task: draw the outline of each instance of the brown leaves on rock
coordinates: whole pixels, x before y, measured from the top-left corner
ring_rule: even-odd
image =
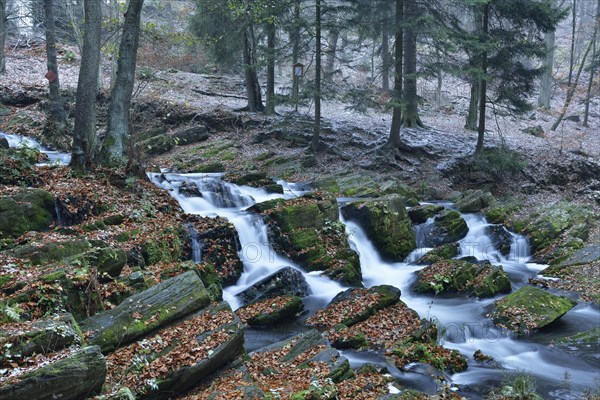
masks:
[[[238,316],[242,322],[246,323],[253,318],[259,315],[263,314],[271,314],[285,307],[294,297],[286,295],[260,301],[241,308],[235,311]]]
[[[354,289],[350,297],[341,301],[329,305],[326,309],[317,311],[314,315],[307,319],[306,324],[329,329],[341,323],[348,318],[353,317],[357,314],[362,313],[368,308],[375,306],[383,296],[382,294],[370,291],[367,289]]]

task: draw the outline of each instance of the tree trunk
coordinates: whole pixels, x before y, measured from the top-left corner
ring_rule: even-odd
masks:
[[[383,26],[382,31],[382,50],[381,48],[382,56],[382,89],[386,92],[390,92],[389,77],[389,71],[392,63],[390,58],[389,47],[389,34],[385,26]]]
[[[315,20],[316,42],[315,85],[314,102],[315,106],[314,125],[314,130],[312,140],[312,148],[315,155],[318,153],[319,145],[321,110],[321,70],[322,66],[321,57],[321,0],[316,0],[316,15]]]
[[[470,99],[468,112],[466,120],[465,129],[470,130],[477,131],[478,111],[479,106],[480,102],[481,84],[481,79],[473,75],[470,87]]]
[[[576,38],[577,2],[576,0],[573,0],[572,5],[573,3],[572,10],[572,31],[570,51],[569,69],[568,76],[568,80],[567,87],[571,87],[574,69],[575,67],[575,56]]]
[[[118,65],[118,54],[111,54],[110,61],[110,88],[111,92],[114,87],[116,80],[117,71]],[[121,15],[119,11],[119,5],[118,0],[110,0],[108,8],[109,10],[109,15],[112,20],[121,22]],[[112,43],[116,43],[116,40],[114,38],[110,40]]]
[[[586,91],[585,106],[583,122],[583,127],[588,127],[589,111],[590,102],[591,96],[591,92],[595,76],[595,72],[599,65],[598,54],[597,50],[598,40],[598,32],[592,37],[592,55],[590,67],[590,74]],[[600,24],[600,0],[598,0],[596,7],[596,24]]]
[[[544,71],[540,81],[540,90],[538,98],[538,105],[549,110],[550,105],[552,90],[554,83],[553,74],[553,70],[555,50],[555,40],[556,36],[554,31],[546,32],[544,38],[544,42],[546,49],[546,55],[543,61],[542,67]]]
[[[261,90],[256,71],[255,54],[255,39],[253,26],[250,22],[244,30],[243,36],[244,44],[243,54],[244,58],[245,83],[248,103],[244,110],[251,112],[261,112],[265,110],[262,100]]]
[[[594,39],[588,45],[584,53],[576,75],[568,89],[566,97],[565,102],[557,119],[550,129],[553,131],[555,131],[562,121],[572,101],[587,58],[594,44]],[[594,37],[598,34],[599,26],[597,22],[592,37]]]
[[[55,77],[49,81],[50,107],[50,120],[53,125],[53,129],[63,131],[66,127],[66,116],[60,94],[59,72],[58,69],[56,51],[56,31],[53,0],[44,0],[44,7],[45,21],[44,21],[46,41],[47,67],[48,71],[53,73]]]
[[[79,23],[79,18],[76,17],[74,9],[75,2],[66,1],[66,11],[69,18],[69,25],[72,27],[74,35],[80,54],[83,54],[83,50],[84,42],[83,34],[81,31]]]
[[[486,116],[487,79],[487,67],[488,61],[487,59],[488,55],[487,50],[484,49],[481,55],[481,71],[482,77],[480,83],[480,97],[478,136],[475,153],[478,154],[483,150]],[[489,13],[490,7],[488,2],[483,7],[483,21],[482,25],[483,43],[487,45],[489,26]]]
[[[404,23],[404,70],[403,74],[404,80],[404,100],[406,103],[406,108],[402,118],[402,126],[410,128],[424,126],[420,120],[418,113],[417,82],[417,59],[416,36],[415,25],[414,21],[418,14],[418,10],[416,0],[408,0],[405,2]]]
[[[266,111],[265,109],[266,114],[270,115],[275,113],[275,48],[276,30],[273,22],[269,22],[267,26],[267,48],[268,46],[267,55],[267,92]]]
[[[292,44],[292,64],[294,65],[298,62],[299,58],[300,40],[300,0],[296,0],[294,4],[294,19],[293,26],[290,39]],[[299,82],[299,78],[293,74],[292,101],[297,107],[299,90],[298,86]]]
[[[331,79],[333,74],[335,66],[335,61],[337,53],[337,44],[339,37],[339,30],[334,26],[329,28],[329,31],[327,41],[328,47],[326,55],[327,55],[325,70],[327,74]],[[331,24],[336,24],[337,22],[334,18]]]
[[[93,156],[96,132],[96,98],[98,83],[98,67],[100,60],[101,34],[101,0],[84,0],[84,10],[85,16],[83,46],[76,97],[73,149],[71,163],[72,167],[80,171],[85,171],[90,168]]]
[[[107,132],[102,145],[99,157],[101,163],[107,166],[120,166],[124,161],[124,140],[130,136],[130,107],[135,78],[137,52],[139,43],[141,12],[144,0],[130,0],[125,16],[118,56],[116,80],[111,93],[111,98],[108,111]]]
[[[401,144],[400,137],[400,132],[402,120],[402,91],[403,82],[402,78],[403,64],[403,32],[402,23],[404,18],[403,7],[404,0],[396,0],[395,13],[395,52],[394,56],[395,62],[393,101],[393,110],[391,126],[388,141],[384,147],[389,148],[397,148]]]
[[[5,72],[5,46],[7,30],[8,26],[7,21],[7,0],[0,0],[0,76]]]

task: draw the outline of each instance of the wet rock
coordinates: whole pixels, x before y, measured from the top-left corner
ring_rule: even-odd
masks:
[[[416,264],[421,265],[429,265],[439,261],[445,260],[449,260],[459,255],[460,248],[460,244],[456,243],[448,243],[433,249],[423,256],[416,261]]]
[[[79,335],[77,324],[70,314],[63,314],[32,322],[23,322],[16,324],[6,324],[0,327],[0,347],[10,352],[5,356],[16,355],[21,359],[36,354],[47,354],[61,350],[75,344],[79,344],[82,339]],[[14,362],[14,357],[10,358]]]
[[[0,137],[0,149],[9,149],[10,146],[9,145],[8,140],[4,137]]]
[[[226,285],[235,284],[243,272],[244,267],[238,253],[240,241],[235,227],[228,221],[222,217],[213,218],[194,216],[186,219],[186,224],[193,228],[196,233],[196,237],[201,247],[201,259],[202,269],[207,271],[214,270],[221,279],[221,284]],[[187,258],[191,259],[191,255]]]
[[[242,321],[252,327],[268,327],[283,322],[291,321],[298,318],[304,310],[304,306],[301,298],[294,296],[278,296],[278,297],[261,300],[236,310],[236,313]]]
[[[494,247],[505,257],[509,255],[513,241],[512,235],[501,225],[490,225],[485,228],[485,234],[490,237],[491,242]]]
[[[82,331],[87,332],[88,343],[100,345],[103,352],[111,351],[118,346],[126,344],[154,330],[183,317],[208,305],[210,301],[210,296],[199,277],[195,271],[188,272],[167,280],[151,288],[132,296],[113,309],[103,312],[85,320],[80,323]]]
[[[110,372],[109,376],[116,379],[107,382],[107,389],[118,388],[119,382],[124,382],[129,388],[137,399],[167,399],[198,385],[237,357],[243,352],[244,334],[244,326],[231,310],[227,303],[219,303],[157,332],[143,340],[117,349],[114,353],[108,356]],[[131,359],[138,361],[136,369],[131,368]],[[147,345],[154,350],[148,351]]]
[[[600,243],[593,243],[584,246],[570,255],[570,256],[560,263],[561,266],[569,266],[586,264],[594,262],[600,260]]]
[[[74,196],[68,195],[63,198],[57,198],[55,202],[55,206],[57,223],[62,226],[71,226],[80,224],[92,216],[97,215],[102,211],[100,206],[93,200],[84,195],[80,196]]]
[[[467,190],[458,197],[455,201],[455,205],[460,211],[464,213],[468,213],[477,212],[484,208],[489,207],[495,200],[492,194],[488,192],[484,192],[480,190]]]
[[[53,220],[54,214],[54,196],[49,192],[38,189],[29,189],[10,196],[0,196],[0,235],[5,237],[18,236],[28,231],[40,231],[48,229]]]
[[[485,265],[479,265],[459,260],[450,260],[446,261],[439,261],[425,268],[418,272],[418,280],[413,290],[418,293],[439,293],[452,292],[467,293],[479,297],[490,297],[500,293],[507,293],[511,291],[511,283],[507,275],[501,266]]]
[[[276,183],[273,179],[268,177],[266,173],[262,172],[256,172],[238,176],[230,176],[226,175],[224,178],[225,181],[233,183],[237,185],[243,185],[258,188],[264,188],[267,192],[272,193],[278,193],[283,194],[283,186]]]
[[[432,217],[444,209],[444,206],[430,205],[422,205],[411,208],[408,212],[409,217],[414,224],[420,224],[426,222],[428,218]]]
[[[285,255],[309,271],[324,271],[325,275],[344,284],[352,286],[362,286],[362,278],[358,256],[350,247],[344,226],[338,219],[338,208],[336,199],[333,195],[311,194],[290,200],[274,200],[258,204],[250,208],[251,211],[259,212],[264,215],[275,250]]]
[[[566,297],[554,295],[544,290],[529,286],[527,286],[495,302],[496,309],[491,316],[496,324],[521,334],[528,334],[535,330],[545,327],[561,317],[574,307],[578,303]]]
[[[384,257],[399,261],[403,260],[410,252],[416,248],[416,242],[415,233],[413,229],[405,207],[404,199],[398,195],[390,195],[374,200],[350,203],[342,208],[342,213],[347,220],[355,221],[363,227],[369,237],[374,243]]]
[[[196,182],[189,182],[185,181],[179,186],[178,190],[179,194],[180,194],[186,197],[202,197],[202,195],[201,190]]]
[[[469,231],[466,223],[458,211],[445,210],[434,218],[434,222],[432,224],[424,226],[418,233],[423,236],[423,243],[425,247],[436,247],[445,244],[455,242],[465,237]]]
[[[341,197],[378,197],[382,195],[393,194],[398,194],[407,199],[417,198],[416,193],[407,187],[398,180],[391,178],[383,179],[377,175],[367,171],[354,174],[341,174],[322,177],[315,181],[309,183],[309,186],[315,189],[327,191]]]
[[[248,304],[265,299],[286,295],[304,297],[310,295],[310,289],[304,277],[300,271],[291,267],[285,267],[264,278],[237,295],[244,304]]]
[[[574,122],[579,123],[581,121],[581,117],[578,115],[570,115],[565,117],[565,120]]]
[[[98,346],[87,347],[32,371],[19,376],[19,380],[13,383],[10,382],[0,386],[0,398],[7,400],[35,399],[44,400],[65,399],[63,400],[82,399],[100,392],[106,376],[106,362]]]

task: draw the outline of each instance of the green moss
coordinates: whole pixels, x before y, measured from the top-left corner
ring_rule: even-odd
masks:
[[[265,161],[275,156],[277,154],[272,151],[268,150],[270,151],[266,151],[253,158],[253,161]]]
[[[190,168],[190,172],[199,173],[204,173],[223,172],[225,171],[225,167],[222,163],[218,162],[213,162],[215,163],[206,163],[198,165],[196,165]]]
[[[63,270],[57,270],[41,277],[42,282],[46,283],[47,284],[52,284],[58,282],[58,281],[66,279],[66,272]]]
[[[590,344],[595,345],[600,345],[600,326],[587,331],[582,332],[572,336],[566,337],[561,339],[560,342],[565,344],[574,343]]]
[[[460,247],[458,243],[448,243],[433,249],[426,254],[418,260],[418,264],[432,264],[439,261],[445,260],[449,260],[455,257],[459,254]]]
[[[517,291],[495,302],[496,310],[493,315],[494,322],[520,333],[527,333],[534,329],[545,327],[563,315],[575,306],[578,303],[566,297],[554,295],[546,291],[530,286],[526,286]]]
[[[351,378],[354,376],[354,371],[350,367],[349,360],[345,360],[331,371],[327,377],[331,379],[333,382],[338,383]]]
[[[449,210],[442,212],[440,216],[435,218],[436,224],[444,229],[448,232],[448,236],[450,241],[456,241],[460,239],[466,235],[468,231],[467,224],[458,211],[452,211]]]
[[[52,193],[37,189],[30,189],[11,196],[0,196],[0,235],[11,236],[18,236],[28,231],[40,231],[48,228],[53,219],[54,207],[54,199]]]
[[[0,275],[0,288],[1,288],[5,285],[13,280],[14,275],[10,274],[5,274],[7,275]]]
[[[84,231],[89,232],[90,232],[107,228],[106,227],[106,224],[102,221],[97,221],[85,225],[82,227]]]
[[[428,364],[439,370],[455,373],[464,371],[467,367],[467,360],[458,351],[445,349],[434,342],[426,342],[418,341],[411,337],[409,337],[394,344],[392,353],[398,357],[396,362],[398,367],[402,368],[406,365],[412,362],[416,362]]]

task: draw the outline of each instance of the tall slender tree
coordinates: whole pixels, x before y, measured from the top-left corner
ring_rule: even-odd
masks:
[[[84,0],[84,11],[85,15],[83,48],[76,95],[74,134],[71,167],[77,170],[86,171],[90,169],[93,160],[96,135],[96,98],[98,86],[98,72],[100,60],[101,36],[101,0]]]
[[[44,0],[44,11],[45,17],[44,24],[45,28],[46,44],[47,64],[49,85],[50,103],[50,119],[53,130],[64,131],[66,127],[66,116],[60,94],[60,84],[56,48],[56,29],[53,0]]]
[[[312,149],[315,154],[318,152],[319,146],[321,126],[321,86],[322,60],[322,49],[321,42],[322,38],[321,31],[322,11],[321,0],[315,0],[315,44],[316,48],[315,59],[315,78],[314,101],[314,105],[315,109],[314,114],[314,127],[312,141]]]
[[[111,91],[111,98],[108,111],[107,133],[102,144],[99,156],[101,163],[110,166],[118,166],[124,162],[124,141],[130,134],[130,108],[135,76],[137,52],[139,44],[141,13],[144,0],[129,0],[128,8],[126,12],[118,55],[116,80]]]
[[[403,28],[402,26],[404,18],[404,0],[395,0],[395,49],[394,58],[395,62],[394,75],[394,86],[392,102],[392,109],[393,109],[391,126],[388,141],[384,147],[389,148],[396,148],[401,145],[400,132],[402,121],[402,91],[403,82],[402,78],[403,64]]]
[[[403,76],[404,82],[404,94],[405,110],[402,116],[402,126],[411,128],[424,126],[421,121],[418,112],[417,81],[417,25],[419,22],[420,11],[416,0],[404,0],[404,20],[403,22],[404,34],[403,38],[404,42],[403,48],[404,66]]]
[[[5,72],[5,67],[6,63],[5,58],[5,45],[7,33],[8,26],[7,11],[7,4],[8,0],[0,0],[0,76]]]

